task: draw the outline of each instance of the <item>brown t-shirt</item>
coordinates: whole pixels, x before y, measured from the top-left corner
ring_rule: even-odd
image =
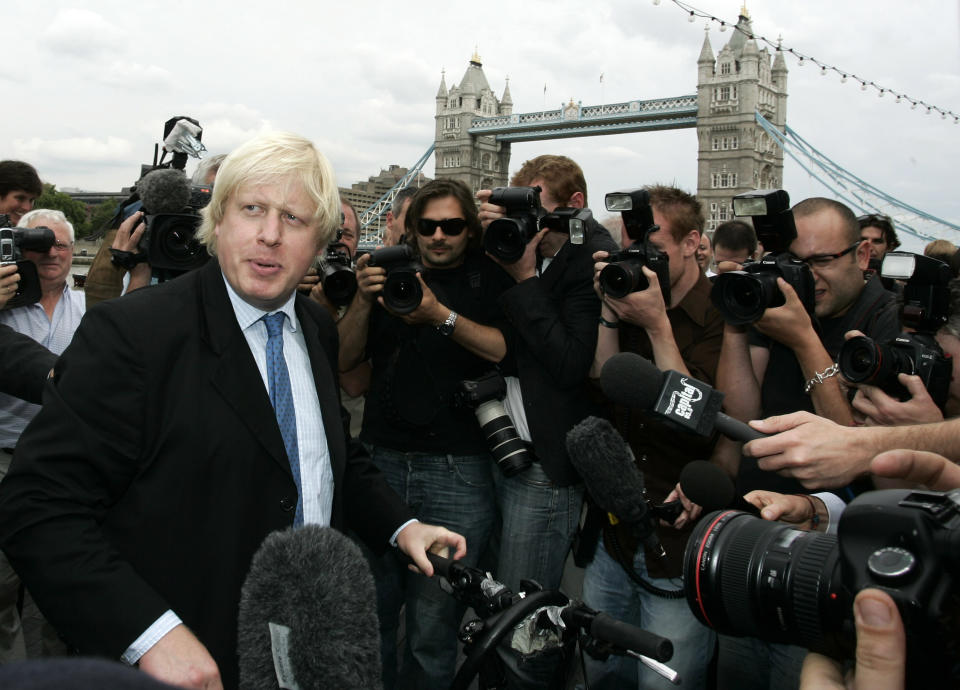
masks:
[[[715,438],[706,438],[666,425],[640,410],[615,405],[612,409],[614,424],[630,445],[644,478],[648,498],[655,503],[662,502],[677,484],[682,468],[691,461],[710,459]],[[713,386],[722,341],[723,318],[710,301],[711,281],[702,274],[697,283],[677,306],[667,311],[676,344],[691,376]],[[677,577],[681,574],[683,551],[693,525],[681,530],[666,526],[659,526],[658,535],[668,555],[663,559],[655,559],[648,550],[646,563],[649,574],[654,577]],[[645,330],[629,324],[622,324],[620,330],[620,351],[635,352],[653,361],[652,346]],[[604,537],[608,552],[612,553],[610,538],[618,538],[624,554],[632,558],[637,545],[627,528],[605,525]]]

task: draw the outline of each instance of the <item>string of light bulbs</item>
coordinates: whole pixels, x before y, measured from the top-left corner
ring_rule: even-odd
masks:
[[[960,115],[950,110],[939,107],[882,85],[831,65],[794,49],[782,46],[782,39],[774,42],[759,34],[746,32],[735,22],[731,22],[721,19],[680,0],[669,0],[687,14],[689,23],[695,22],[698,17],[706,19],[719,25],[719,31],[724,32],[728,27],[735,31],[740,31],[749,39],[758,40],[775,50],[793,55],[797,60],[798,67],[803,67],[808,61],[820,69],[821,76],[826,76],[830,71],[839,75],[841,83],[847,83],[849,79],[859,82],[862,92],[871,88],[875,90],[879,98],[889,95],[894,98],[896,103],[909,102],[913,111],[919,106],[926,109],[926,114],[939,113],[942,119],[952,118],[955,125],[960,123]],[[652,0],[654,6],[659,6],[662,0]]]

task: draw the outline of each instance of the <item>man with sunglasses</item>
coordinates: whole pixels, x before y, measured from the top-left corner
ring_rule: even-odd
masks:
[[[855,329],[878,341],[885,342],[900,332],[894,296],[884,289],[875,273],[865,281],[863,276],[871,253],[867,241],[860,238],[860,227],[852,211],[840,202],[824,198],[809,198],[793,207],[797,236],[788,250],[811,269],[814,281],[814,313],[809,315],[792,287],[781,278],[777,282],[785,298],[784,306],[767,309],[752,329],[726,324],[716,386],[726,394],[727,414],[747,420],[806,410],[848,426],[853,424],[852,409],[839,380],[836,359],[847,332]],[[795,646],[769,644],[750,638],[720,636],[718,688],[763,688],[796,687],[805,650]],[[721,437],[712,460],[736,475],[738,496],[759,489],[788,494],[810,493],[796,479],[761,470],[754,458],[741,457],[740,444]],[[851,486],[837,491],[848,500],[859,487]]]
[[[493,369],[507,354],[498,297],[512,282],[480,249],[481,229],[473,197],[467,186],[457,180],[443,179],[430,182],[413,196],[405,217],[405,239],[423,266],[417,277],[423,294],[419,306],[405,315],[389,311],[381,297],[388,270],[381,266],[371,266],[369,254],[357,261],[358,291],[337,327],[341,338],[339,369],[346,372],[368,359],[373,368],[360,438],[389,482],[422,521],[452,527],[465,536],[471,546],[464,562],[475,566],[488,541],[496,518],[493,478],[494,464],[473,408],[456,404],[461,381],[476,380]],[[377,581],[384,687],[448,688],[454,676],[457,652],[457,629],[463,609],[433,582],[418,582],[400,559],[389,554],[373,563]],[[398,675],[397,629],[401,604],[406,604],[406,644]]]

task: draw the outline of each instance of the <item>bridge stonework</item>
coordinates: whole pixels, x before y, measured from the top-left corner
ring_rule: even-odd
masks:
[[[786,124],[787,71],[782,52],[777,51],[775,59],[766,48],[759,50],[745,8],[729,41],[715,57],[707,34],[698,59],[697,94],[677,97],[592,106],[569,102],[557,110],[515,114],[508,82],[500,99],[491,89],[484,74],[480,57],[474,54],[460,83],[447,88],[444,75],[436,96],[435,176],[460,179],[474,191],[507,184],[511,142],[696,127],[698,140],[698,196],[704,205],[708,230],[733,217],[730,197],[747,190],[782,186],[783,150],[755,121],[756,110],[783,132]],[[624,187],[650,180],[623,180]]]

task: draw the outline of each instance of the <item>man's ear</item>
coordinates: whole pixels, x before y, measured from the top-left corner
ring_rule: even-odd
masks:
[[[870,240],[862,240],[855,251],[857,263],[861,271],[865,271],[868,267],[871,254],[870,247]]]
[[[686,258],[687,256],[695,255],[699,248],[701,236],[700,231],[695,229],[688,232],[680,243],[682,256]]]
[[[568,199],[566,206],[572,208],[584,208],[585,204],[584,193],[577,191]]]

